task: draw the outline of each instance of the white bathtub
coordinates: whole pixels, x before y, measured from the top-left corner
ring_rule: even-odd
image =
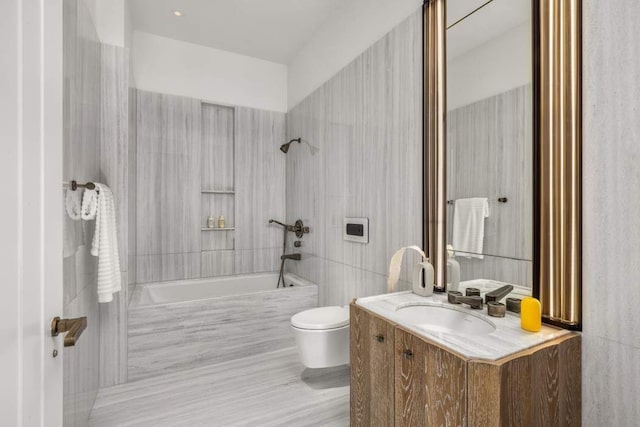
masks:
[[[294,275],[285,275],[286,288],[276,288],[279,273],[261,273],[217,278],[143,284],[138,284],[128,308],[128,379],[132,381],[170,372],[213,364],[294,346],[294,338],[290,329],[290,318],[297,312],[317,306],[318,296],[317,286]]]
[[[136,285],[130,304],[131,307],[192,301],[262,292],[275,291],[278,281],[278,273],[253,274],[189,280],[153,283]],[[287,287],[296,286],[306,286],[314,284],[292,274],[285,274],[285,282]]]

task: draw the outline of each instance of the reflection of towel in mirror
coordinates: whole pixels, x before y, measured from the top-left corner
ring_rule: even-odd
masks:
[[[484,219],[489,216],[489,207],[487,198],[468,198],[464,199],[457,199],[455,202],[453,225],[453,246],[457,256],[463,256],[461,257],[483,259],[482,250],[483,252],[484,228]]]

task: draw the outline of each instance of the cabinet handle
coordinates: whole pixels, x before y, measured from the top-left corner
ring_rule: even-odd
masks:
[[[382,335],[377,335],[375,336],[376,340],[380,343],[383,343],[384,341],[384,336]]]
[[[407,359],[412,359],[413,355],[412,351],[409,349],[407,349],[403,351],[404,357]]]

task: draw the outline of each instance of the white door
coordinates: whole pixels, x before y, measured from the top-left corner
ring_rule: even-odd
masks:
[[[62,18],[62,0],[3,0],[0,22],[0,296],[0,426],[62,426],[62,402],[63,384],[62,337],[51,338],[50,327],[51,318],[61,314],[62,308]],[[52,356],[57,349],[57,357]]]

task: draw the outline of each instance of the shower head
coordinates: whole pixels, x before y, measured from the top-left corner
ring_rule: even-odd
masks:
[[[288,151],[290,147],[291,143],[296,142],[301,143],[301,138],[295,138],[297,139],[293,139],[286,143],[281,145],[280,148],[281,151],[286,154]]]

